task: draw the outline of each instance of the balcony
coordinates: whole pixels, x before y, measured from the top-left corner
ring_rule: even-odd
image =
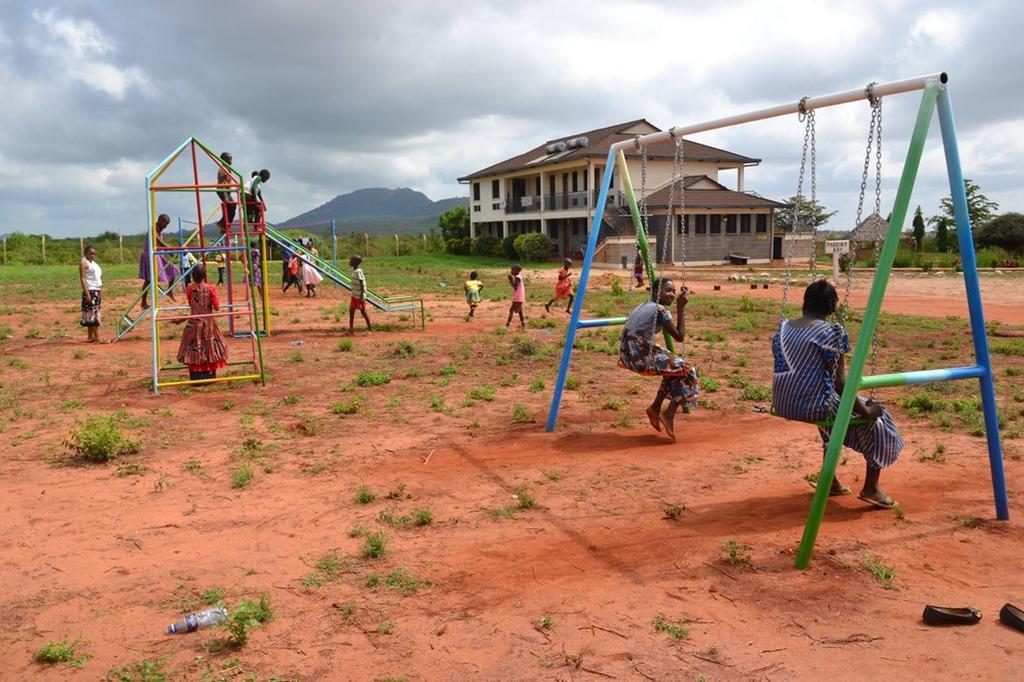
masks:
[[[537,212],[541,210],[541,196],[523,196],[521,197],[515,197],[506,202],[505,209],[505,214],[515,214],[522,213]]]
[[[576,210],[587,209],[589,192],[584,191],[582,192],[577,192],[557,194],[544,195],[544,211]]]

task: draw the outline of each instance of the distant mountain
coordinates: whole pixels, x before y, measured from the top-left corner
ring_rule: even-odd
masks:
[[[468,199],[458,197],[433,201],[423,193],[409,188],[367,188],[340,195],[316,208],[279,223],[277,227],[317,226],[313,231],[322,232],[320,225],[335,221],[339,233],[358,232],[367,232],[371,234],[416,233],[425,231],[435,224],[438,216],[455,206],[468,204]]]

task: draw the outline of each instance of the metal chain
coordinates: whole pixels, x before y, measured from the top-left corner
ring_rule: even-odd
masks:
[[[873,94],[874,82],[868,86],[868,94],[872,109],[872,117],[875,123],[875,194],[874,213],[881,220],[882,152],[882,104],[880,98],[875,98]],[[870,364],[872,376],[877,374],[877,325],[872,336]],[[874,248],[874,258],[876,269],[879,261],[882,240],[880,234],[876,230]],[[875,397],[873,388],[868,396]]]
[[[677,142],[673,169],[678,165],[679,170],[680,184],[680,203],[679,207],[681,234],[681,270],[680,277],[682,286],[685,287],[686,283],[686,254],[687,236],[685,192],[685,156],[683,146],[685,141],[680,137]]]
[[[812,109],[807,115],[810,131],[809,130],[811,177],[811,203],[809,207],[811,211],[816,203],[816,162],[815,113]],[[817,223],[811,214],[809,217],[812,229],[812,249],[810,267],[812,282],[817,278],[816,264],[817,232]],[[805,146],[806,144],[806,132],[805,134]]]
[[[780,313],[780,320],[785,319],[787,301],[792,277],[792,265],[795,252],[795,239],[791,238],[799,231],[800,221],[800,204],[802,197],[808,150],[810,148],[813,154],[814,148],[811,143],[815,126],[814,110],[807,111],[805,107],[808,97],[803,97],[799,104],[798,121],[805,123],[804,139],[796,194],[791,216],[791,228],[786,260],[786,273],[783,286],[783,292]],[[812,176],[816,168],[816,164],[812,157]],[[816,183],[812,179],[812,191],[816,191]]]

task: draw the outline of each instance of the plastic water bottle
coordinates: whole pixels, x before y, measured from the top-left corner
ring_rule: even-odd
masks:
[[[167,634],[178,634],[194,632],[200,629],[207,628],[227,620],[228,616],[227,610],[223,606],[202,611],[197,613],[186,615],[167,627]]]
[[[304,340],[294,340],[290,342],[292,346],[300,346],[304,345]]]

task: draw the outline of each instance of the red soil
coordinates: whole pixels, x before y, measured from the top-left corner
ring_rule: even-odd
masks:
[[[377,680],[389,675],[414,680],[722,679],[1016,679],[1024,635],[997,624],[997,612],[1006,600],[1024,604],[1021,461],[1007,460],[1013,522],[995,522],[983,439],[902,420],[908,451],[882,482],[905,508],[906,518],[870,510],[853,496],[831,500],[811,569],[797,572],[792,564],[812,492],[801,476],[814,470],[820,447],[811,428],[734,408],[680,417],[676,445],[640,423],[647,394],[628,396],[632,426],[615,428],[612,416],[572,391],[566,395],[559,431],[546,435],[540,423],[510,425],[512,403],[523,403],[542,421],[551,394],[528,392],[526,377],[457,417],[426,410],[427,396],[441,390],[422,378],[371,390],[363,413],[341,419],[326,411],[345,383],[399,339],[435,345],[430,356],[413,364],[429,372],[458,359],[460,346],[478,347],[505,315],[503,304],[486,304],[473,324],[462,322],[460,305],[436,302],[429,330],[355,336],[356,354],[331,353],[337,338],[300,299],[274,300],[283,320],[305,313],[301,334],[282,327],[266,344],[273,381],[266,386],[151,395],[147,389],[149,343],[143,334],[116,345],[86,348],[76,340],[10,340],[4,348],[3,383],[26,414],[5,424],[0,474],[4,545],[0,553],[0,677],[7,679],[97,679],[113,666],[167,655],[178,679],[199,679],[239,658],[224,678]],[[126,408],[151,418],[139,460],[150,468],[145,476],[116,477],[113,466],[56,467],[48,463],[77,414],[56,409],[69,396],[85,401],[87,413]],[[228,587],[228,604],[268,591],[277,616],[236,653],[206,654],[200,646],[219,632],[165,637],[162,629],[176,617],[173,595],[214,586]],[[937,293],[937,279],[899,279],[885,309],[922,315],[963,315],[948,276]],[[377,528],[379,511],[430,507],[436,519],[430,528],[392,529],[388,557],[363,561],[351,527]],[[261,470],[249,488],[230,488],[231,453],[246,436],[274,445],[272,474]],[[44,641],[82,635],[93,658],[82,669],[42,667],[29,659]],[[977,606],[985,619],[969,629],[932,629],[919,621],[925,603]],[[1023,323],[1019,282],[985,280],[990,319]],[[444,392],[453,408],[471,385],[498,381],[518,368],[468,362]],[[369,572],[387,573],[400,565],[433,582],[412,596],[364,586]],[[318,558],[336,548],[353,570],[310,590],[300,584]],[[868,551],[897,568],[892,590],[876,584],[859,563]],[[494,519],[486,511],[512,504],[518,487],[527,486],[539,505],[510,519]],[[407,483],[400,499],[355,505],[354,487],[391,490]],[[733,566],[722,557],[727,539],[752,547],[752,566]],[[678,643],[652,625],[658,615],[691,631]],[[839,474],[856,491],[863,468],[853,454]],[[922,462],[912,455],[941,443],[947,448],[945,464]],[[67,306],[51,305],[36,316],[36,325],[70,317]],[[295,338],[305,339],[303,364],[288,363]],[[301,415],[319,419],[317,436],[302,436]],[[666,505],[686,505],[679,520],[665,519]],[[727,284],[722,295],[756,294],[739,284]],[[202,461],[203,477],[182,468],[193,457]],[[607,380],[628,382],[608,358]],[[29,363],[20,373],[5,362],[12,355]],[[708,280],[696,283],[697,295],[714,295]],[[384,396],[403,399],[403,407],[388,409]],[[384,620],[394,622],[394,634],[377,633]],[[347,601],[358,607],[350,621],[342,613]],[[278,404],[289,394],[301,397],[295,406]],[[778,296],[777,286],[756,296]],[[549,614],[552,628],[537,626]]]

